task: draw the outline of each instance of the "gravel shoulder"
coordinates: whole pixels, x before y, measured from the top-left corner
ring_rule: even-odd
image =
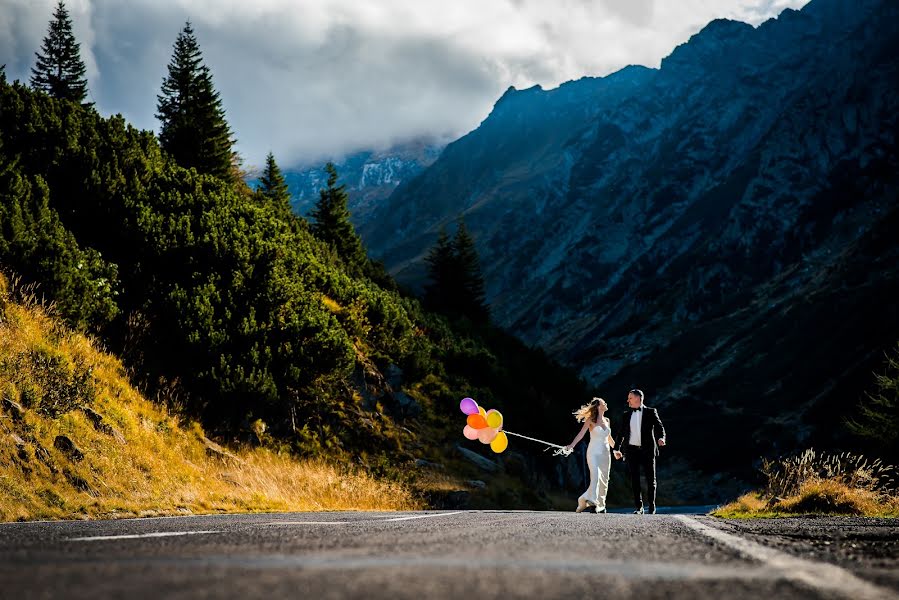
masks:
[[[873,582],[899,591],[899,519],[858,518],[848,517],[806,517],[767,519],[722,519],[711,517],[700,517],[699,521],[756,542],[803,558],[830,563],[847,569],[859,576]]]

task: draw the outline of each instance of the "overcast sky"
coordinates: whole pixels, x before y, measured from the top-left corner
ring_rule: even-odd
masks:
[[[92,96],[101,114],[120,113],[140,128],[159,130],[154,116],[156,99],[177,34],[187,19],[191,20],[247,165],[259,165],[270,148],[283,166],[333,157],[361,148],[380,148],[418,136],[459,136],[476,127],[508,85],[521,89],[537,84],[550,88],[585,75],[602,76],[633,63],[658,68],[661,59],[714,18],[725,17],[757,24],[789,7],[800,8],[806,0],[397,0],[67,0],[87,70]],[[6,63],[8,78],[26,80],[57,0],[0,0],[0,63]]]

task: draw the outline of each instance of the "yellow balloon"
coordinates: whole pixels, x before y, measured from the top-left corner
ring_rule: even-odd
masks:
[[[498,454],[503,452],[508,446],[508,438],[505,432],[500,431],[490,444],[491,449]]]
[[[479,406],[478,406],[478,410],[479,412],[482,416],[486,417],[487,412],[483,407]]]
[[[498,428],[502,425],[503,421],[503,416],[498,410],[492,410],[487,412],[486,419],[489,427],[494,428]]]

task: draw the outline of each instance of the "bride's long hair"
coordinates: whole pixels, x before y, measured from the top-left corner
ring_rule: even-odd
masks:
[[[601,402],[606,403],[603,399],[595,396],[589,403],[582,406],[577,410],[573,412],[573,414],[578,422],[582,422],[589,421],[595,424],[598,423],[599,415],[599,406]]]

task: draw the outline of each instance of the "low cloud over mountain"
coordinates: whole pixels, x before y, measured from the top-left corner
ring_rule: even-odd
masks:
[[[712,18],[729,17],[757,23],[789,6],[799,8],[806,0],[731,0],[670,2],[621,0],[543,2],[539,0],[458,0],[454,2],[391,0],[363,4],[353,0],[261,0],[253,3],[234,0],[71,0],[67,2],[87,67],[93,100],[104,114],[119,112],[138,126],[156,130],[155,99],[178,31],[188,18],[192,21],[238,139],[238,147],[250,165],[260,165],[266,152],[273,149],[282,164],[306,163],[363,149],[378,150],[413,138],[456,136],[473,129],[488,113],[496,97],[509,86],[553,85],[585,75],[604,75],[632,63],[655,67],[672,46],[686,39]],[[9,78],[27,79],[56,0],[0,0],[0,63],[6,63]]]

